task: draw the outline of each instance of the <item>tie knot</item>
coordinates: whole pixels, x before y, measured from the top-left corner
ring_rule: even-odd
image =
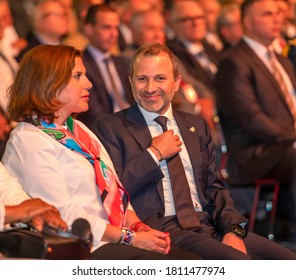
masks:
[[[159,116],[153,120],[158,123],[162,128],[164,132],[167,131],[167,119],[168,121],[167,117],[163,116]]]
[[[205,51],[203,50],[199,51],[199,52],[195,54],[195,57],[198,59],[204,59],[202,60],[208,59],[208,57]]]
[[[109,62],[111,58],[109,57],[110,56],[106,57],[102,60],[104,64],[108,66],[109,64]]]

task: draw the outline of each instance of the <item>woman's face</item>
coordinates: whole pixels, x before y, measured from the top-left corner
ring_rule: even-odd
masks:
[[[57,117],[56,122],[63,125],[67,118],[73,113],[78,113],[83,112],[88,110],[89,93],[88,91],[92,86],[91,82],[87,78],[85,74],[86,70],[83,64],[81,57],[75,57],[75,65],[72,71],[72,75],[70,80],[68,84],[64,90],[60,92],[58,96],[58,100],[63,104],[61,108],[56,112],[55,116]]]

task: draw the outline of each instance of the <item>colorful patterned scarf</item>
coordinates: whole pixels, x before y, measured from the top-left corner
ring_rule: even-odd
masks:
[[[90,137],[90,135],[71,117],[69,117],[66,122],[68,130],[61,126],[54,123],[50,123],[45,120],[25,120],[32,123],[53,138],[71,150],[83,156],[93,165],[96,176],[96,182],[99,188],[102,202],[111,224],[118,227],[122,227],[124,224],[124,210],[123,199],[124,195],[128,196],[124,188],[112,171],[103,161],[100,157],[100,145]]]

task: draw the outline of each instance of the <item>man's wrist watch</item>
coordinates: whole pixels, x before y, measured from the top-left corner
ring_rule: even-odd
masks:
[[[237,224],[233,224],[231,228],[231,232],[232,232],[237,235],[237,236],[241,238],[245,238],[247,236],[248,228],[248,222],[242,222],[244,223]]]

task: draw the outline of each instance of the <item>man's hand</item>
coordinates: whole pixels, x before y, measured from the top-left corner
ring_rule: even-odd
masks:
[[[168,130],[162,134],[153,138],[152,137],[152,141],[151,146],[153,146],[157,148],[160,152],[162,156],[162,159],[166,159],[171,157],[180,152],[182,143],[178,135],[174,135],[174,134],[173,130]],[[158,152],[154,149],[150,147],[154,154],[158,157],[160,157],[159,156]]]
[[[39,231],[42,231],[43,225],[45,222],[52,226],[65,230],[67,227],[66,223],[62,220],[59,211],[53,206],[48,204],[40,199],[29,199],[16,206],[5,206],[6,213],[5,222],[8,223],[22,222],[27,223],[31,225]]]

